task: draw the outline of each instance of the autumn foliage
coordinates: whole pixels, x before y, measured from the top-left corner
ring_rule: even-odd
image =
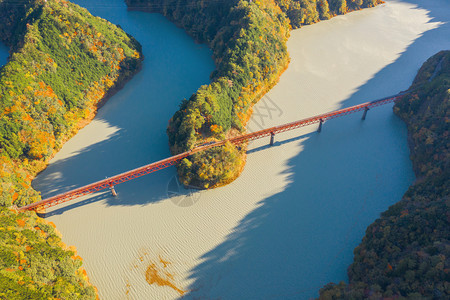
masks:
[[[176,154],[193,148],[209,140],[223,139],[246,131],[245,126],[251,114],[253,105],[271,88],[275,85],[281,74],[287,67],[289,60],[286,44],[290,28],[308,24],[359,8],[372,6],[382,2],[378,0],[269,0],[248,1],[240,0],[218,1],[194,0],[125,0],[130,7],[162,13],[178,25],[182,27],[197,40],[208,44],[213,51],[217,69],[211,74],[211,84],[202,86],[187,100],[182,101],[180,108],[171,119],[167,131],[172,154]],[[245,162],[246,145],[237,147],[229,146],[203,151],[183,160],[178,169],[181,181],[186,185],[202,188],[215,187],[229,183],[239,175]],[[349,8],[338,10],[343,6]]]
[[[40,195],[31,186],[32,178],[47,165],[48,161],[77,130],[94,116],[99,102],[103,100],[138,69],[142,58],[140,44],[113,24],[91,15],[85,10],[67,1],[60,0],[20,0],[14,1],[0,0],[0,39],[10,47],[10,56],[6,65],[0,68],[0,299],[97,299],[95,288],[90,285],[85,271],[81,268],[82,262],[75,249],[64,244],[52,223],[46,223],[33,212],[20,213],[4,208],[13,204],[19,206],[40,200]]]
[[[450,277],[450,237],[449,233],[450,223],[450,203],[449,199],[450,189],[450,148],[448,135],[450,111],[450,51],[443,51],[430,58],[420,69],[412,86],[412,92],[396,103],[394,110],[407,124],[410,144],[411,156],[417,180],[408,190],[401,201],[389,208],[381,217],[368,227],[362,242],[354,251],[355,256],[353,264],[348,268],[349,283],[329,284],[320,291],[320,299],[326,300],[331,299],[450,299],[449,281]]]
[[[30,183],[35,174],[44,168],[47,162],[63,143],[76,133],[78,129],[94,116],[99,102],[122,81],[133,74],[139,66],[142,57],[138,42],[114,25],[104,20],[92,16],[85,10],[67,1],[50,0],[46,1],[22,1],[22,5],[0,0],[0,38],[11,47],[11,55],[7,64],[0,69],[0,204],[7,205],[15,204],[19,206],[39,199],[39,195],[31,187]]]
[[[191,149],[197,145],[202,144],[205,139],[223,139],[229,135],[245,131],[247,111],[276,83],[280,74],[286,69],[289,59],[287,53],[286,42],[289,35],[289,22],[280,9],[272,0],[250,1],[204,1],[198,0],[178,1],[160,0],[151,1],[145,0],[130,0],[126,3],[132,7],[144,8],[162,13],[187,31],[198,41],[207,43],[213,50],[217,68],[211,75],[212,83],[201,87],[189,99],[182,102],[179,109],[172,118],[167,131],[171,150],[174,154]],[[182,183],[203,188],[208,188],[228,183],[239,175],[245,160],[245,149],[228,145],[217,149],[211,149],[183,160],[178,169]],[[173,2],[180,3],[175,6]]]
[[[61,241],[61,237],[52,224],[48,223],[31,212],[20,213],[0,207],[0,299],[96,299],[96,291],[89,283],[86,273],[81,266],[82,262],[77,255],[75,247],[68,247]]]
[[[302,26],[312,24],[320,21],[321,20],[326,20],[337,15],[341,15],[353,11],[376,6],[384,2],[381,0],[274,0],[286,14],[290,21],[292,28],[298,28]]]

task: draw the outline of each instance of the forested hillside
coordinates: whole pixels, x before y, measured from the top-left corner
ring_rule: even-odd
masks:
[[[0,157],[1,175],[0,204],[8,206],[12,204],[20,206],[37,200],[39,196],[30,186],[31,180],[35,174],[44,168],[49,158],[88,120],[92,118],[96,110],[96,105],[119,82],[132,75],[140,63],[140,46],[134,39],[112,24],[99,18],[91,16],[87,11],[66,1],[42,1],[38,0],[6,1],[0,0],[0,10],[1,14],[0,31],[2,40],[11,47],[12,53],[8,63],[0,69]]]
[[[232,0],[228,1],[164,0],[149,1],[145,0],[127,0],[127,4],[135,8],[148,9],[162,13],[177,24],[182,27],[199,41],[205,42],[212,48],[217,68],[212,75],[212,83],[201,87],[188,101],[184,100],[170,122],[168,132],[171,150],[174,154],[191,149],[196,145],[203,143],[205,139],[223,139],[227,136],[244,130],[244,124],[248,121],[250,107],[276,83],[281,72],[287,67],[288,61],[286,43],[289,33],[288,21],[273,1],[265,0],[254,2]],[[245,151],[230,145],[224,147],[211,149],[184,159],[178,168],[183,184],[206,188],[224,183],[235,178],[243,167]]]
[[[329,284],[320,291],[320,299],[449,299],[450,293],[450,174],[449,166],[450,158],[449,122],[450,118],[450,51],[443,51],[429,59],[419,71],[411,88],[415,90],[396,104],[393,110],[407,123],[410,145],[411,157],[417,180],[404,195],[402,200],[388,209],[381,217],[368,227],[362,242],[354,251],[354,263],[348,268],[349,284]]]
[[[167,130],[172,153],[176,154],[188,150],[209,140],[220,140],[244,132],[246,123],[252,112],[252,107],[278,80],[280,75],[287,67],[289,60],[286,45],[290,27],[289,20],[296,27],[318,21],[319,17],[313,17],[314,21],[309,21],[310,14],[317,14],[328,1],[303,0],[295,1],[276,0],[242,1],[237,0],[221,1],[189,0],[125,0],[130,9],[138,9],[161,13],[192,35],[197,41],[207,43],[213,51],[217,69],[211,74],[212,84],[203,86],[187,100],[183,100],[179,109],[171,119]],[[228,144],[223,147],[217,147],[184,159],[177,168],[182,182],[186,185],[208,188],[225,184],[235,179],[243,168],[245,160],[245,146],[241,148]],[[326,8],[326,16],[322,13],[322,19],[331,17],[336,13],[344,13],[352,9],[372,6],[382,1],[375,0],[357,1],[329,0],[331,9]],[[336,9],[339,5],[348,2],[347,9]],[[286,14],[293,19],[288,19]]]
[[[0,299],[96,299],[95,289],[89,284],[85,271],[81,268],[82,260],[76,254],[74,248],[68,248],[63,244],[56,230],[44,220],[37,218],[35,212],[19,213],[7,208],[12,205],[20,206],[39,200],[40,196],[31,186],[31,181],[38,172],[44,169],[48,161],[61,146],[94,116],[98,104],[117,88],[138,69],[142,58],[139,43],[113,24],[89,14],[86,10],[64,0],[0,0],[0,40],[11,48],[8,63],[0,68],[0,266]]]
[[[19,213],[0,207],[0,299],[16,300],[29,299],[96,299],[96,291],[89,283],[85,270],[81,268],[82,258],[76,255],[75,247],[68,247],[62,242],[59,234],[52,224],[36,216],[35,212]]]
[[[327,20],[334,16],[365,8],[373,7],[384,2],[381,0],[274,0],[286,14],[290,21],[292,27],[295,28],[315,23],[321,20]]]

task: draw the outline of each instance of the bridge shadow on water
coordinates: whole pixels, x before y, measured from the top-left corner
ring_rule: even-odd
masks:
[[[326,122],[321,133],[314,133],[292,138],[284,138],[283,134],[277,135],[275,146],[279,156],[283,156],[284,147],[295,145],[302,148],[301,152],[288,160],[284,172],[288,182],[283,190],[260,201],[257,207],[242,219],[224,241],[200,257],[201,263],[191,270],[190,277],[193,282],[184,298],[211,299],[303,299],[316,296],[320,287],[331,281],[346,280],[346,269],[352,260],[352,250],[360,241],[366,228],[390,205],[398,201],[414,178],[406,146],[406,130],[404,125],[393,113],[390,105],[371,110],[363,123],[360,113]],[[105,139],[54,163],[32,184],[43,193],[44,198],[84,185],[169,156],[165,134],[166,122],[177,108],[179,100],[187,95],[175,91],[169,73],[166,86],[159,86],[160,79],[153,81],[147,78],[164,76],[157,66],[148,71],[144,69],[100,111],[97,119],[111,128]],[[450,47],[450,41],[442,40],[442,36],[450,36],[449,21],[446,10],[425,0],[404,0],[428,11],[433,22],[448,22],[425,32],[400,53],[398,58],[378,72],[342,103],[342,108],[391,95],[408,88],[416,71],[427,58],[438,51]],[[118,197],[111,197],[109,191],[92,195],[87,199],[70,203],[47,213],[47,217],[58,215],[87,204],[103,202],[108,206],[146,205],[167,199],[167,186],[176,170],[172,167],[116,186]],[[149,102],[137,105],[133,99],[148,94],[136,95],[132,91],[143,87],[167,98],[174,99],[166,113],[151,114],[154,107],[161,103],[149,96]],[[272,151],[274,147],[263,146],[249,150],[249,157]],[[140,144],[130,144],[139,136],[159,136],[158,140],[141,140]],[[135,128],[130,120],[147,117],[148,123]],[[131,101],[126,109],[115,110],[116,105],[126,99]],[[194,70],[194,66],[185,69],[174,69],[174,73]],[[179,54],[180,65],[185,65],[186,58]],[[160,69],[167,68],[167,62],[162,59]],[[199,82],[192,82],[192,92],[199,86]],[[435,0],[442,5],[446,5],[446,0]],[[63,175],[58,170],[72,170]],[[183,74],[186,81],[192,77],[187,74]],[[125,152],[129,159],[120,159]],[[257,174],[255,181],[266,174]],[[442,48],[436,41],[443,43]]]
[[[114,205],[120,205],[124,206],[135,205],[142,205],[147,204],[151,202],[155,203],[168,197],[160,194],[159,198],[156,197],[149,201],[142,202],[138,202],[130,203],[130,197],[125,193],[127,192],[122,191],[122,197],[119,192],[114,198],[111,193],[109,189],[103,191],[90,195],[89,195],[87,199],[70,201],[68,205],[58,206],[51,209],[51,211],[41,214],[42,217],[46,218],[58,215],[61,215],[68,211],[79,207],[98,202],[105,201],[107,206]]]
[[[311,133],[298,135],[298,136],[287,139],[283,139],[278,141],[274,141],[273,145],[272,146],[269,144],[261,146],[251,149],[247,151],[247,155],[261,151],[282,146],[286,144],[292,143],[307,138],[314,136],[318,132],[313,132]],[[282,137],[282,134],[278,135]],[[282,151],[282,149],[279,150]],[[316,125],[311,125],[314,126]]]
[[[33,182],[34,187],[42,191],[42,198],[47,198],[106,178],[160,159],[170,156],[166,145],[160,145],[166,149],[159,152],[167,152],[166,156],[160,157],[151,154],[157,152],[157,145],[151,150],[142,150],[152,145],[142,145],[140,151],[150,154],[148,158],[144,158],[137,150],[127,147],[125,140],[131,139],[126,130],[121,129],[107,139],[83,149],[74,155],[54,162]],[[71,201],[69,205],[64,205],[60,208],[51,209],[47,216],[62,212],[94,202],[103,201],[109,206],[121,205],[121,206],[144,205],[157,202],[167,197],[166,187],[171,177],[175,175],[175,167],[166,169],[116,186],[118,196],[113,198],[109,189],[89,195],[88,199],[80,201],[76,199]],[[124,153],[130,153],[128,158],[120,157]],[[94,163],[99,168],[91,168]],[[62,173],[58,170],[71,170]]]
[[[170,198],[167,188],[170,181],[176,174],[175,168],[171,167],[157,173],[149,175],[115,186],[115,190],[119,193],[114,197],[108,189],[86,196],[88,199],[80,200],[76,199],[68,202],[69,204],[58,206],[48,209],[50,210],[41,216],[45,217],[49,217],[62,214],[67,211],[89,204],[104,201],[108,206],[119,205],[125,206],[144,205],[151,203],[155,203]],[[93,161],[103,149],[108,149],[110,143],[117,144],[118,135],[104,142],[92,146],[92,149],[86,149],[74,157],[59,161],[49,166],[49,173],[54,169],[66,169],[77,170],[84,161],[89,162]],[[59,180],[51,176],[45,178],[38,184],[44,184],[48,190],[53,190],[53,193],[49,193],[46,197],[61,193],[79,187],[72,185],[64,185],[64,182],[72,179],[65,177]],[[288,139],[275,142],[273,146],[267,145],[261,146],[250,150],[246,153],[250,154],[297,141],[315,134],[316,133],[310,133],[301,135]],[[86,173],[82,170],[79,170],[74,175],[72,171],[70,175],[76,177],[79,182],[81,177],[87,184],[100,179],[93,179],[96,175],[92,172]],[[164,180],[154,180],[155,177],[164,178]],[[148,195],[148,189],[152,189],[152,193]],[[167,181],[167,185],[161,184]],[[143,197],[144,192],[147,196]]]
[[[286,170],[280,175],[287,175],[289,184],[283,190],[260,201],[257,207],[243,218],[223,242],[199,258],[201,263],[191,270],[190,279],[194,281],[182,298],[191,299],[306,299],[317,296],[320,288],[328,282],[347,279],[346,270],[352,261],[352,249],[359,244],[367,226],[377,218],[380,213],[399,200],[414,179],[406,142],[406,129],[402,121],[393,114],[391,105],[370,110],[365,122],[360,120],[361,113],[325,122],[323,132],[283,141],[283,134],[277,135],[277,151],[281,156],[285,145],[295,143],[304,150],[288,160]],[[429,11],[430,22],[443,22],[437,28],[426,31],[414,40],[400,53],[399,57],[379,71],[341,104],[342,108],[394,94],[409,87],[418,68],[431,55],[450,46],[450,40],[443,41],[441,37],[450,36],[450,18],[439,5],[417,0],[407,0],[406,3],[416,4],[417,8]],[[262,150],[271,151],[268,145],[249,151],[250,156]],[[443,1],[436,1],[441,5],[449,6]]]
[[[89,199],[74,202],[70,202],[71,204],[63,206],[58,206],[50,211],[49,212],[41,213],[41,217],[47,218],[52,216],[61,215],[65,212],[75,208],[79,207],[92,203],[105,200],[112,196],[109,192],[103,192],[98,194],[97,194],[88,198]]]

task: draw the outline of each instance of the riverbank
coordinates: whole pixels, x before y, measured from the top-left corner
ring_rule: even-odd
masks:
[[[40,200],[40,195],[31,185],[34,176],[44,169],[48,162],[67,140],[94,118],[99,103],[132,76],[141,63],[140,46],[138,42],[114,25],[106,21],[92,16],[85,10],[66,1],[49,0],[45,1],[27,1],[20,5],[0,0],[0,39],[11,47],[9,59],[1,62],[5,63],[0,69],[0,215],[1,219],[0,272],[0,297],[11,299],[40,298],[65,298],[75,296],[85,299],[93,299],[97,297],[95,288],[90,284],[85,270],[81,268],[82,260],[76,253],[76,247],[67,247],[61,240],[60,235],[53,225],[37,217],[34,212],[19,213],[6,207],[20,206]]]
[[[369,226],[361,244],[355,250],[355,260],[348,270],[349,284],[342,282],[338,285],[329,284],[320,291],[320,299],[377,299],[389,297],[400,298],[449,298],[450,294],[446,286],[449,264],[446,258],[450,255],[448,230],[449,226],[448,213],[450,206],[448,201],[450,185],[448,130],[447,122],[450,100],[448,90],[450,86],[450,51],[442,51],[432,57],[422,66],[410,88],[416,90],[396,103],[394,110],[408,126],[408,139],[410,143],[411,156],[417,180],[408,190],[400,201],[384,212],[379,219]]]
[[[31,186],[31,182],[35,175],[44,169],[48,162],[67,140],[94,118],[99,105],[108,98],[139,69],[142,59],[140,45],[136,40],[111,23],[94,17],[87,11],[69,2],[62,1],[36,2],[32,1],[21,7],[5,2],[0,2],[2,6],[2,16],[6,21],[0,27],[1,37],[11,48],[13,52],[9,61],[1,70],[0,88],[2,92],[0,106],[2,113],[1,125],[3,129],[0,133],[1,145],[0,163],[10,174],[1,177],[2,192],[0,196],[0,204],[7,206],[14,205],[21,206],[39,200],[39,196]]]
[[[178,26],[183,28],[198,41],[208,44],[214,54],[217,69],[211,74],[212,84],[203,86],[187,100],[182,101],[179,109],[170,120],[167,132],[172,154],[179,154],[210,140],[223,140],[233,132],[245,133],[247,123],[253,111],[254,104],[278,82],[279,78],[288,66],[289,57],[285,47],[291,26],[297,27],[301,25],[310,24],[358,9],[375,6],[383,2],[378,0],[370,0],[358,3],[342,1],[329,3],[325,0],[321,0],[317,5],[306,2],[292,1],[231,1],[225,3],[204,2],[200,0],[191,0],[186,3],[161,0],[127,0],[129,8],[161,13]],[[239,147],[229,146],[202,151],[184,159],[177,166],[180,181],[186,186],[196,186],[203,189],[220,187],[233,181],[241,174],[245,161],[246,144]],[[209,163],[214,160],[214,167]],[[192,22],[195,18],[199,22]]]
[[[181,296],[175,288],[148,283],[146,276],[155,270],[189,298],[305,298],[317,296],[320,286],[346,279],[346,269],[353,259],[352,251],[359,244],[367,226],[400,197],[414,180],[406,139],[406,128],[388,106],[369,111],[366,121],[361,123],[360,114],[326,122],[320,135],[313,127],[276,136],[275,147],[267,147],[268,140],[252,141],[247,152],[247,166],[240,177],[228,186],[199,192],[186,191],[179,186],[173,167],[116,187],[119,197],[113,198],[107,193],[93,195],[49,210],[49,218],[63,234],[65,243],[76,245],[93,282],[103,299],[146,298],[173,299]],[[356,12],[293,31],[287,45],[292,59],[290,65],[276,86],[254,107],[255,114],[248,124],[249,131],[285,123],[345,106],[349,106],[394,94],[408,88],[421,64],[439,48],[447,35],[446,16],[438,14],[447,7],[445,1],[392,1],[375,8]],[[93,13],[112,19],[142,42],[146,59],[142,71],[100,110],[98,117],[65,145],[46,170],[35,181],[35,186],[47,196],[95,181],[170,156],[164,131],[181,98],[187,97],[202,84],[208,83],[208,75],[214,68],[210,52],[195,43],[185,34],[159,15],[114,10],[103,3],[84,2]],[[168,99],[155,110],[148,108],[160,99]]]

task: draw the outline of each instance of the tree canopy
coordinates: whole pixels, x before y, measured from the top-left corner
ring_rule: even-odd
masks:
[[[250,118],[253,106],[278,80],[280,75],[287,67],[289,60],[286,44],[290,28],[313,23],[340,13],[345,13],[354,9],[372,6],[382,2],[377,0],[355,1],[338,1],[348,3],[349,8],[338,12],[336,1],[316,0],[270,0],[248,1],[240,0],[218,1],[196,0],[126,0],[127,5],[131,8],[148,10],[152,12],[160,12],[178,25],[182,27],[198,41],[207,43],[213,51],[216,69],[211,75],[211,84],[202,86],[187,100],[182,101],[179,109],[171,119],[167,131],[172,154],[176,154],[190,149],[209,140],[220,140],[244,132],[246,123]],[[228,183],[235,179],[242,171],[245,160],[245,145],[238,148],[231,145],[227,147],[207,150],[187,158],[177,167],[181,180],[184,184],[204,188],[210,188]]]
[[[96,105],[139,68],[142,57],[139,43],[116,26],[102,19],[92,16],[84,9],[64,0],[0,0],[0,39],[11,48],[7,64],[0,68],[0,288],[0,299],[97,299],[95,288],[90,285],[85,271],[81,268],[82,262],[74,247],[68,247],[61,242],[60,236],[53,225],[37,217],[34,212],[19,213],[6,208],[13,204],[19,206],[40,200],[40,195],[31,186],[31,181],[38,172],[44,169],[49,159],[80,127],[93,117],[96,111]]]
[[[450,51],[443,51],[430,58],[419,71],[411,88],[412,92],[395,104],[394,111],[407,123],[411,157],[417,180],[407,191],[400,202],[390,207],[381,217],[368,227],[362,242],[354,251],[354,263],[348,268],[349,284],[329,284],[320,290],[320,299],[448,299],[450,295],[450,221],[449,217],[450,205],[450,173],[449,166],[450,158],[449,131],[450,105]]]
[[[49,159],[80,127],[84,120],[92,119],[96,111],[96,106],[119,82],[132,75],[139,65],[141,56],[139,43],[116,26],[102,19],[90,15],[87,10],[63,0],[35,1],[21,1],[24,5],[19,5],[15,2],[0,0],[0,19],[5,21],[0,23],[0,37],[11,49],[11,54],[7,64],[0,69],[0,162],[2,173],[0,180],[0,204],[7,205],[16,204],[18,206],[38,200],[39,196],[30,186],[31,180],[35,174],[43,169]]]

